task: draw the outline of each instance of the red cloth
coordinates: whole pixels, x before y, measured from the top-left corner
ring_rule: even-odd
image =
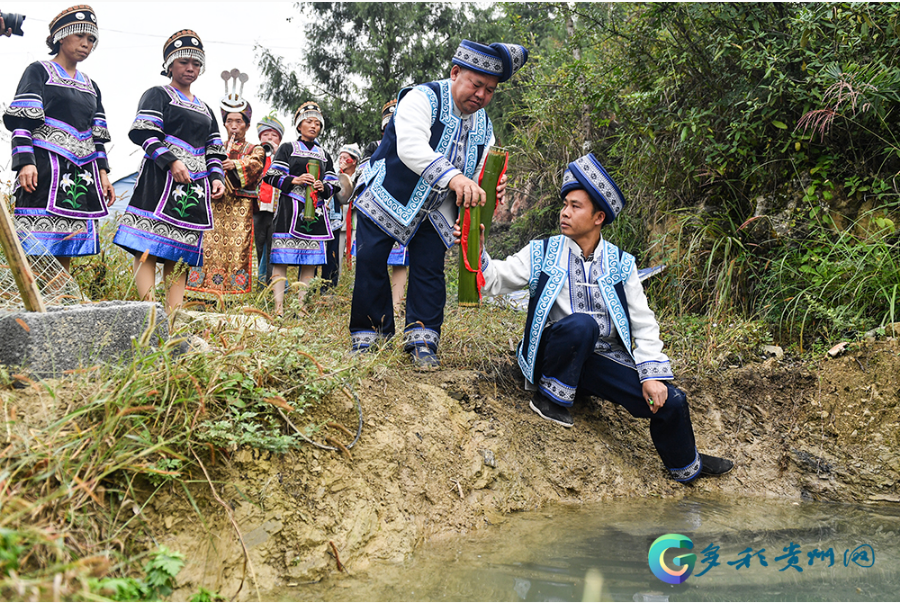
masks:
[[[273,203],[273,197],[274,193],[272,185],[262,182],[260,185],[258,199],[260,206]],[[273,156],[268,156],[264,166],[263,174],[267,174],[272,164]]]

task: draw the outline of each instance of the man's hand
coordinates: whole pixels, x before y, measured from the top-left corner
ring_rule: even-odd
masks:
[[[464,211],[461,211],[454,226],[452,233],[453,235],[455,245],[461,243],[462,230],[460,225]],[[485,228],[484,224],[480,224],[480,245],[479,252],[485,248]]]
[[[668,389],[663,381],[655,380],[647,380],[642,383],[642,390],[644,399],[648,404],[652,413],[655,414],[666,402],[668,395]]]
[[[182,161],[176,159],[169,165],[169,169],[175,181],[181,184],[189,184],[191,181],[189,172],[185,165]]]
[[[12,28],[7,28],[2,17],[0,17],[0,35],[7,37],[10,37],[12,34]]]
[[[100,186],[106,200],[107,206],[110,206],[114,204],[116,200],[116,195],[114,187],[110,182],[106,170],[99,170],[100,178]]]
[[[483,206],[486,201],[486,193],[472,180],[462,174],[458,174],[451,179],[449,183],[449,187],[457,196],[457,206],[464,207],[471,207],[477,205]]]
[[[211,195],[213,199],[218,199],[222,198],[225,192],[225,187],[223,183],[219,180],[212,180],[211,187],[212,193]]]
[[[24,191],[31,193],[36,190],[38,182],[38,172],[35,165],[25,165],[19,170],[18,179],[20,186],[26,190]]]
[[[224,170],[233,170],[235,167],[235,161],[231,159],[226,159],[222,164]]]
[[[505,192],[507,184],[508,179],[505,173],[500,179],[496,188],[496,206],[498,207],[504,204],[505,198]]]

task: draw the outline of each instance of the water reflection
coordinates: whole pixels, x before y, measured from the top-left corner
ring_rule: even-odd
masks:
[[[380,565],[365,576],[337,577],[314,586],[292,589],[270,595],[283,600],[422,600],[563,601],[602,600],[625,601],[748,601],[895,600],[900,589],[900,573],[896,570],[899,553],[900,511],[894,506],[867,507],[846,505],[757,500],[735,502],[717,499],[686,499],[681,501],[633,500],[578,507],[557,507],[541,512],[516,514],[501,527],[449,542],[421,547],[402,567]],[[697,562],[691,577],[681,585],[669,585],[656,578],[649,569],[647,553],[654,540],[664,533],[681,533],[693,541]],[[667,551],[667,561],[686,550]]]

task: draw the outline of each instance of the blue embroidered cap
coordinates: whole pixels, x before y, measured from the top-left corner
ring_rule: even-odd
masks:
[[[586,191],[597,208],[606,214],[604,224],[612,223],[617,215],[623,210],[626,204],[624,196],[618,187],[594,155],[591,153],[570,163],[564,173],[560,197],[564,198],[569,191],[581,189]]]
[[[511,44],[496,43],[489,46],[468,40],[462,40],[452,60],[453,64],[487,75],[498,77],[498,82],[504,82],[510,79],[525,63],[528,57],[528,51],[523,46]]]

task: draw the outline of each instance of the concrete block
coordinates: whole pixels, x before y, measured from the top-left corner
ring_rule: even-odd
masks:
[[[0,362],[10,368],[11,372],[22,371],[36,378],[61,377],[65,371],[129,359],[134,347],[133,342],[141,339],[155,311],[156,328],[149,338],[149,345],[156,346],[168,340],[168,322],[162,304],[150,302],[107,301],[99,303],[60,307],[50,307],[46,313],[24,312],[7,313],[0,316]]]

